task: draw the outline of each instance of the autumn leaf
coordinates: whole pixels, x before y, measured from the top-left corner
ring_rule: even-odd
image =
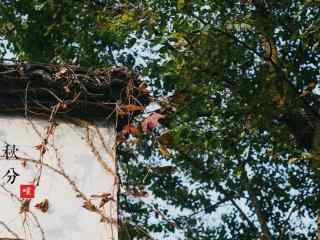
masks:
[[[133,190],[129,191],[131,190],[124,191],[126,192],[123,194],[128,195],[135,197],[148,197],[148,192],[144,191],[140,191],[136,189]]]
[[[117,109],[117,113],[119,116],[123,116],[127,115],[127,112],[124,111],[120,108]]]
[[[164,145],[160,144],[160,146],[159,150],[162,156],[163,155],[165,157],[169,157],[170,156],[170,152],[168,148]]]
[[[152,130],[159,124],[159,120],[165,117],[166,116],[158,113],[153,113],[148,116],[148,117],[144,119],[141,125],[144,132],[147,132]]]
[[[39,144],[39,145],[34,146],[35,149],[40,151],[44,146],[43,144]]]
[[[34,207],[41,210],[44,214],[45,213],[48,211],[49,207],[49,203],[48,199],[44,199],[42,202],[35,204],[35,205]]]
[[[129,141],[128,142],[129,145],[135,145],[140,143],[143,141],[139,138],[135,138],[137,139],[133,139]]]
[[[84,208],[88,210],[93,212],[97,212],[98,211],[97,207],[90,202],[91,201],[87,201],[81,206]]]
[[[112,195],[109,193],[104,193],[100,194],[94,194],[90,196],[93,198],[102,198],[109,197]]]
[[[121,115],[135,112],[144,110],[144,106],[137,105],[133,104],[127,104],[129,105],[124,105],[120,106],[120,112],[119,114]]]
[[[40,145],[36,145],[34,148],[37,150],[39,150],[43,155],[46,151],[46,148],[44,144],[38,144]]]
[[[107,196],[103,198],[102,198],[99,204],[99,208],[102,208],[104,205],[110,201],[114,201],[114,200],[111,196]]]
[[[141,133],[139,129],[135,127],[131,124],[130,123],[126,125],[122,128],[122,131],[124,135],[132,134],[136,136],[140,135]]]
[[[127,105],[126,105],[125,109],[129,112],[141,111],[144,110],[144,106],[137,105],[131,104]]]
[[[118,145],[124,142],[128,139],[130,133],[131,134],[135,136],[139,136],[141,135],[141,131],[137,128],[133,126],[133,125],[129,123],[130,124],[125,125],[122,129],[122,131],[117,134],[117,145]]]

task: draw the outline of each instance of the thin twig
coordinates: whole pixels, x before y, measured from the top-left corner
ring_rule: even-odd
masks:
[[[285,229],[291,217],[294,212],[298,207],[298,205],[294,205],[296,206],[292,207],[287,217],[283,222],[280,227],[279,235],[278,240],[280,240],[284,239],[285,236],[283,235],[286,233],[286,229]]]
[[[45,240],[45,234],[44,230],[41,226],[39,221],[37,217],[34,213],[30,211],[30,213],[36,223],[36,224],[40,231],[42,238],[42,240]]]
[[[91,139],[90,138],[90,133],[89,124],[86,129],[86,139],[87,143],[91,149],[92,152],[96,159],[100,164],[106,172],[110,173],[115,179],[115,185],[118,181],[116,174],[106,163],[102,158],[99,152],[94,145]]]
[[[18,238],[20,237],[6,225],[6,223],[0,220],[0,224],[10,233],[17,239],[21,239],[22,238]],[[1,240],[1,237],[0,239]]]
[[[49,164],[47,163],[42,163],[42,165],[53,171],[64,178],[70,185],[72,188],[77,194],[77,196],[81,197],[85,202],[90,202],[90,199],[86,197],[84,193],[79,189],[74,181],[62,170],[57,169]],[[113,219],[106,217],[104,213],[98,209],[97,209],[96,213],[97,213],[101,216],[101,220],[111,224],[117,224],[117,221]],[[12,161],[16,161],[29,162],[35,164],[39,164],[39,161],[38,161],[34,159],[18,157],[19,158],[12,159]],[[5,159],[0,159],[0,161],[7,160]],[[20,200],[20,199],[16,197],[16,198]]]

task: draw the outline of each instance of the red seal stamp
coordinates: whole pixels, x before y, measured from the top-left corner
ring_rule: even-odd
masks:
[[[23,199],[29,199],[34,198],[35,194],[35,185],[31,184],[21,184],[20,187],[20,198]]]

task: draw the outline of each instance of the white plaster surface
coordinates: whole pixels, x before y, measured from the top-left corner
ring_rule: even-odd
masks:
[[[101,199],[90,195],[98,195],[104,193],[110,193],[115,201],[109,201],[106,205],[99,209],[106,217],[116,220],[117,216],[116,206],[117,188],[114,175],[115,171],[115,132],[113,128],[106,126],[98,127],[105,143],[105,148],[95,126],[89,127],[89,138],[104,163],[99,162],[87,140],[87,128],[67,123],[60,122],[56,128],[54,134],[50,136],[43,162],[64,173],[68,176],[70,180],[45,166],[43,166],[39,185],[35,191],[35,198],[30,201],[30,212],[19,213],[21,204],[19,189],[20,184],[27,184],[33,181],[39,174],[40,165],[27,161],[24,167],[22,163],[24,158],[39,161],[40,153],[35,147],[41,143],[46,134],[46,128],[51,124],[44,120],[32,120],[33,124],[24,118],[0,116],[0,155],[4,154],[3,150],[5,143],[17,145],[18,150],[16,154],[20,159],[6,159],[3,155],[0,159],[0,215],[0,238],[20,239],[29,240],[97,240],[118,239],[116,223],[100,222],[102,216],[95,212],[89,211],[81,206],[86,202],[83,198],[77,197],[77,193],[71,185],[69,180],[74,181],[76,186],[97,208]],[[45,214],[33,206],[47,198],[49,202],[49,210]],[[8,177],[3,177],[11,167],[19,174],[14,183],[7,183]]]

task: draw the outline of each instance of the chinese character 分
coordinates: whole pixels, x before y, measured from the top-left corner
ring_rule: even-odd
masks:
[[[13,184],[17,176],[20,176],[20,174],[16,173],[14,169],[15,168],[10,168],[2,178],[8,177],[7,184],[9,181],[12,185]]]
[[[2,148],[3,153],[2,157],[4,157],[8,160],[9,159],[17,159],[16,153],[18,150],[17,146],[15,144],[11,144],[5,143],[5,145],[3,149]]]

